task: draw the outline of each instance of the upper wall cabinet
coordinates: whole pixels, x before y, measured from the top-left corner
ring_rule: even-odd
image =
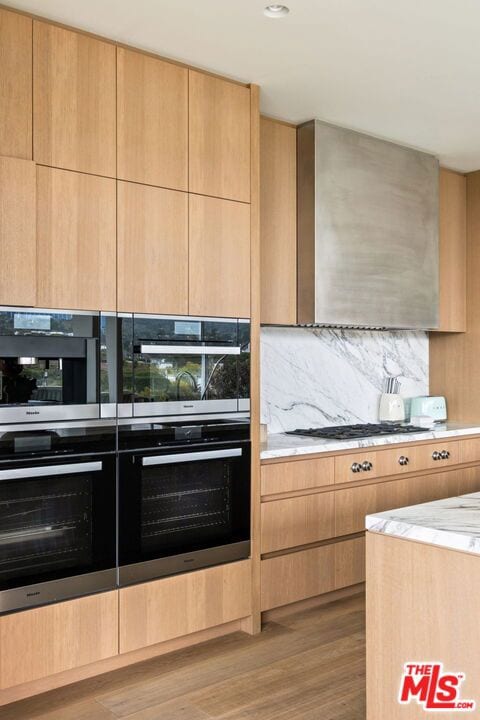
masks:
[[[8,156],[26,159],[32,159],[32,20],[24,16],[0,9],[0,156]]]
[[[229,199],[250,202],[250,91],[246,87],[195,71],[189,71],[189,192]]]
[[[230,317],[250,317],[250,206],[247,204],[190,194],[189,201],[189,311],[190,315]]]
[[[44,307],[89,310],[116,310],[116,181],[112,179],[44,167],[37,167],[37,306]]]
[[[35,187],[35,165],[32,161],[13,158],[0,158],[0,305],[34,305],[36,301],[36,284]]]
[[[182,314],[188,314],[188,194],[134,183],[118,182],[118,310],[124,312]]]
[[[34,21],[34,160],[38,163],[55,167],[114,177],[116,173],[115,103],[116,87],[116,50],[115,45],[100,41],[83,34],[63,29],[46,23]]]
[[[133,51],[117,48],[117,112],[118,178],[152,185],[181,190],[188,190],[188,69]]]
[[[439,259],[440,285],[439,320],[439,330],[446,332],[465,332],[466,326],[466,177],[462,174],[441,168],[440,172],[439,185],[440,198],[439,203],[439,237],[440,255]]]
[[[296,128],[277,121],[261,117],[260,154],[260,236],[261,258],[261,322],[268,324],[294,325],[297,321],[297,229],[296,206]]]

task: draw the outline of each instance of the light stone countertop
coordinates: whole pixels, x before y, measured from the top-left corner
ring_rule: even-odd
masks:
[[[421,542],[480,555],[480,492],[462,496],[454,497],[366,516],[366,527],[369,531]]]
[[[283,433],[269,434],[266,443],[261,444],[261,460],[316,454],[324,452],[339,452],[350,449],[379,447],[394,444],[449,438],[480,434],[480,422],[475,425],[470,425],[448,422],[435,425],[433,429],[427,429],[417,433],[380,436],[351,440],[342,440],[320,439],[290,435]]]

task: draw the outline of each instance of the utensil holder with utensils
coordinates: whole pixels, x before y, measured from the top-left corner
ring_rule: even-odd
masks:
[[[385,390],[380,397],[379,410],[379,418],[380,422],[400,422],[405,420],[405,407],[403,398],[399,395],[400,387],[400,383],[397,378],[387,377],[385,383]]]

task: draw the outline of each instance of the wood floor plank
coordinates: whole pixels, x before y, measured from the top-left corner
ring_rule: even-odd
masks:
[[[247,706],[264,705],[268,707],[275,699],[280,707],[285,707],[287,699],[291,714],[294,709],[296,700],[300,699],[308,688],[313,687],[313,693],[319,696],[322,690],[329,689],[331,685],[337,685],[342,677],[351,678],[351,668],[356,663],[363,667],[364,634],[359,633],[353,636],[329,644],[323,648],[324,652],[320,653],[314,649],[277,662],[258,670],[247,673],[189,696],[189,702],[213,717],[222,717]]]
[[[240,633],[216,639],[120,670],[1,708],[0,720],[320,720],[365,720],[365,669],[364,600],[361,595],[288,615],[268,624],[261,635],[253,637]]]

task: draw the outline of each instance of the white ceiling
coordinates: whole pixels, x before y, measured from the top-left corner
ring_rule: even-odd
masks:
[[[297,123],[315,117],[435,153],[443,165],[464,171],[477,170],[480,166],[480,0],[285,0],[292,12],[283,19],[267,19],[262,10],[269,0],[2,0],[9,5],[242,80],[258,83],[262,91],[262,112]]]

